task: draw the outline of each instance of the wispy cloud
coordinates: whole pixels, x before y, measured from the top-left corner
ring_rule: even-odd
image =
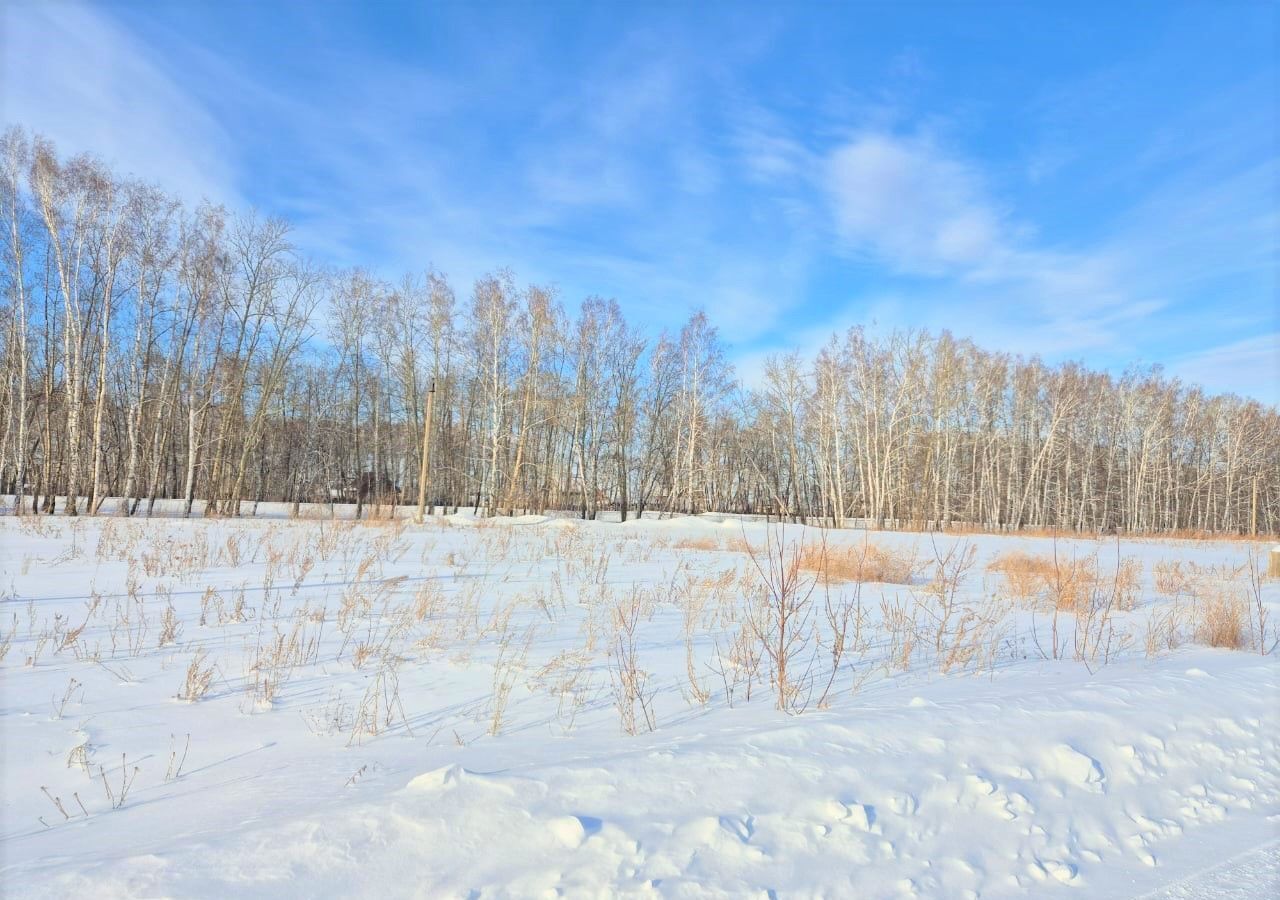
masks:
[[[861,135],[835,149],[827,159],[825,178],[839,235],[852,249],[870,252],[902,271],[921,274],[937,274],[974,272],[999,266],[1011,255],[1004,216],[985,195],[975,171],[940,152],[925,139],[903,139],[882,132]]]
[[[191,199],[205,198],[236,204],[242,202],[231,137],[159,61],[153,50],[106,15],[81,4],[11,2],[0,6],[0,112],[6,124],[20,124],[52,138],[63,152],[92,152],[123,170],[154,181]]]
[[[1126,280],[1122,271],[1126,257],[1123,247],[1105,243],[1067,248],[1047,245],[1037,238],[1040,228],[1018,216],[1013,203],[1001,199],[984,167],[960,157],[932,137],[876,130],[857,133],[827,153],[819,182],[831,211],[836,240],[846,253],[911,278],[892,302],[882,303],[873,312],[885,323],[908,326],[923,322],[1011,350],[1059,358],[1083,353],[1118,349],[1124,335],[1166,305],[1163,297],[1146,291],[1146,280]],[[865,314],[873,311],[864,303],[858,305]]]
[[[825,60],[794,56],[822,42],[776,15],[743,27],[713,14],[701,32],[680,16],[592,17],[574,41],[515,9],[484,19],[435,9],[418,22],[434,53],[379,30],[345,33],[361,17],[346,8],[307,19],[308,42],[332,44],[323,60],[262,54],[270,29],[248,42],[211,7],[183,7],[183,15],[13,0],[0,12],[0,115],[53,137],[63,152],[93,151],[121,170],[154,179],[190,200],[205,195],[239,209],[251,203],[291,219],[300,248],[335,265],[364,264],[389,278],[432,263],[449,273],[460,293],[491,266],[511,265],[522,279],[558,285],[569,306],[588,293],[612,294],[647,328],[676,327],[693,308],[706,307],[749,371],[769,352],[799,346],[809,351],[853,323],[949,329],[996,349],[1116,367],[1143,359],[1215,380],[1225,361],[1204,346],[1252,352],[1249,334],[1275,334],[1276,261],[1274,119],[1257,118],[1275,88],[1264,76],[1190,93],[1196,103],[1167,102],[1156,120],[1129,125],[1147,107],[1168,60],[1078,67],[1059,83],[1029,86],[994,119],[988,106],[947,86],[958,64],[937,41],[881,49],[874,63],[852,64],[843,47]],[[197,27],[202,19],[226,24],[214,37]],[[243,13],[237,24],[260,25],[260,16]]]
[[[1037,306],[1050,319],[1062,310],[1063,300],[1070,300],[1073,321],[1085,315],[1113,316],[1116,307],[1132,303],[1136,299],[1117,282],[1113,253],[1105,247],[1067,250],[1039,245],[1035,240],[1036,228],[1015,216],[1008,204],[996,200],[981,166],[962,160],[925,136],[904,137],[883,131],[859,134],[827,155],[823,185],[830,201],[837,235],[849,251],[867,255],[901,273],[981,284],[983,291],[1001,285],[1021,290],[1025,303]]]
[[[1200,385],[1211,392],[1231,392],[1255,397],[1268,403],[1280,405],[1280,331],[1273,331],[1185,355],[1173,361],[1168,368],[1171,373],[1189,382]]]

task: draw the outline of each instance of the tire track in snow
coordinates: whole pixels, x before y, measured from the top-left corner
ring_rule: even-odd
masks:
[[[1217,865],[1193,874],[1176,882],[1140,896],[1135,900],[1258,900],[1280,896],[1280,838],[1233,856]]]

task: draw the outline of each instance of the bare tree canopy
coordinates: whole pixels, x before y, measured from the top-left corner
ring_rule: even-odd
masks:
[[[737,382],[713,323],[697,312],[677,334],[646,338],[610,299],[588,298],[572,316],[552,287],[520,284],[508,269],[484,276],[461,298],[442,273],[431,271],[390,284],[365,271],[323,272],[298,255],[287,222],[205,206],[189,210],[150,186],[115,176],[90,157],[61,160],[48,142],[12,128],[0,140],[0,494],[21,495],[18,513],[93,513],[107,496],[124,497],[123,513],[150,512],[158,498],[180,498],[188,515],[201,500],[207,514],[239,515],[257,501],[382,504],[420,496],[432,507],[474,506],[487,513],[571,509],[588,518],[601,511],[750,512],[843,525],[857,519],[884,526],[1016,528],[1263,533],[1280,532],[1280,412],[1251,399],[1211,395],[1150,369],[1115,375],[984,350],[947,333],[899,332],[878,337],[858,327],[832,339],[811,361],[794,354],[769,359],[757,389]]]

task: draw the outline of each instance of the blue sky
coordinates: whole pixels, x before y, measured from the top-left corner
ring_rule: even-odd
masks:
[[[525,281],[554,283],[570,307],[589,293],[616,297],[630,315],[653,329],[678,326],[693,308],[708,310],[748,379],[772,350],[811,350],[848,326],[948,328],[987,347],[1121,370],[1130,362],[1153,363],[1209,388],[1280,401],[1280,152],[1280,8],[1271,3],[446,3],[73,3],[4,0],[0,114],[52,137],[65,152],[85,150],[180,193],[287,215],[307,253],[337,265],[363,264],[389,277],[435,264],[465,293],[478,273],[507,264]]]

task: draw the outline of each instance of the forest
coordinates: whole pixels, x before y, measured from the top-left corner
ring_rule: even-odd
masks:
[[[778,354],[749,386],[737,378],[714,323],[696,311],[676,333],[645,334],[611,298],[564,298],[554,285],[524,284],[502,267],[464,287],[432,268],[391,281],[364,269],[335,270],[308,259],[292,241],[289,222],[257,213],[185,204],[145,181],[116,174],[92,157],[62,158],[48,140],[13,127],[0,138],[0,207],[0,494],[18,495],[17,514],[93,514],[112,496],[123,515],[149,515],[160,499],[179,500],[182,512],[224,517],[251,513],[258,502],[355,504],[358,516],[395,502],[430,510],[473,506],[486,515],[568,509],[590,519],[600,512],[753,513],[846,526],[1145,532],[1280,533],[1280,412],[1253,399],[1207,393],[1150,368],[1111,373],[986,349],[953,334],[855,328],[833,336],[816,355]]]

